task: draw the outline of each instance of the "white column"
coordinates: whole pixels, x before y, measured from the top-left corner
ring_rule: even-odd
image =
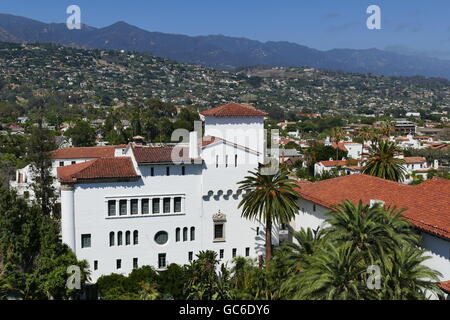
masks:
[[[63,243],[67,244],[75,253],[75,236],[74,213],[74,190],[73,186],[63,184],[60,188],[61,190],[61,221],[62,239]]]

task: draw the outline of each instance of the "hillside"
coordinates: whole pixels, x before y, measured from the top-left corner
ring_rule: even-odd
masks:
[[[244,66],[263,65],[277,67],[299,67],[303,66],[349,72],[369,73],[393,76],[411,76],[420,75],[430,77],[440,77],[450,79],[450,61],[424,57],[406,55],[374,49],[361,50],[345,49],[337,49],[326,51],[322,51],[306,47],[295,43],[270,41],[265,43],[244,38],[229,37],[221,35],[214,35],[193,37],[181,35],[147,31],[123,22],[119,22],[103,28],[96,28],[83,25],[82,30],[68,30],[64,24],[48,24],[27,18],[4,14],[0,14],[0,41],[54,43],[85,48],[112,49],[150,53],[156,56],[175,60],[184,63],[189,63],[212,67],[225,70],[230,70]]]
[[[424,77],[404,78],[324,71],[308,68],[248,68],[235,72],[221,71],[195,65],[184,64],[143,54],[118,51],[87,50],[47,44],[31,45],[11,43],[0,43],[0,100],[26,105],[33,96],[47,94],[59,95],[61,100],[68,106],[86,105],[105,106],[128,104],[147,98],[156,98],[182,106],[192,104],[208,107],[231,101],[253,101],[260,108],[267,110],[299,110],[307,108],[317,111],[336,113],[349,112],[394,112],[399,113],[410,110],[433,110],[450,105],[450,82],[446,80],[422,78]]]

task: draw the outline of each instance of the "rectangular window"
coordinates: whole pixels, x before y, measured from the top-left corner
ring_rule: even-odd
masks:
[[[225,167],[228,167],[228,155],[226,155],[225,160]]]
[[[158,268],[161,269],[166,267],[166,254],[164,253],[160,254],[158,254]]]
[[[134,215],[138,214],[138,199],[132,199],[130,202],[130,210],[132,215]]]
[[[181,197],[175,197],[174,200],[174,211],[177,213],[181,212],[181,201],[182,201]]]
[[[185,166],[182,166],[182,175],[185,175]]]
[[[136,269],[138,268],[138,258],[133,258],[133,268]]]
[[[192,261],[193,259],[193,252],[188,252],[188,261]]]
[[[115,216],[116,214],[116,201],[114,200],[109,200],[108,203],[108,216]]]
[[[83,248],[87,248],[91,247],[91,234],[82,234],[81,237],[81,247]]]
[[[224,257],[224,249],[221,249],[219,253],[220,260],[221,259],[225,258]]]
[[[116,269],[121,269],[121,259],[117,259],[116,262]]]
[[[219,157],[220,156],[216,155],[216,168],[218,168],[218,165]]]
[[[76,164],[76,161],[71,161],[72,166],[73,165]]]
[[[235,167],[237,167],[237,157],[238,157],[236,153],[235,158]]]
[[[215,241],[219,241],[224,240],[224,224],[222,223],[216,223],[214,226],[214,239]]]
[[[127,213],[127,200],[120,200],[119,203],[119,211],[120,215],[126,215]]]
[[[250,253],[250,249],[248,246],[245,250],[245,256],[248,257],[249,257]]]
[[[164,198],[163,201],[163,213],[170,213],[170,206],[171,198]]]
[[[166,176],[170,176],[170,167],[166,167]]]
[[[149,212],[149,199],[142,199],[141,202],[141,206],[142,214],[148,214]]]
[[[97,270],[98,268],[98,261],[96,260],[94,260],[94,270]]]
[[[60,167],[63,167],[64,165],[64,161],[60,161],[59,164]]]
[[[316,209],[316,204],[313,204],[313,210],[315,213]]]
[[[151,167],[150,171],[150,175],[153,176],[154,176],[154,167]]]
[[[153,199],[152,200],[152,213],[155,214],[160,213],[160,200],[159,198],[155,198]]]
[[[237,253],[237,249],[235,248],[233,248],[232,251],[232,256],[233,258],[236,257]]]

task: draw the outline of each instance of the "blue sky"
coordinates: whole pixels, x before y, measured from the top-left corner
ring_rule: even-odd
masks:
[[[450,1],[446,0],[372,0],[271,0],[148,0],[69,0],[2,0],[0,4],[0,12],[24,16],[46,22],[64,22],[67,17],[65,12],[68,5],[75,4],[79,5],[82,11],[82,23],[102,28],[117,21],[125,21],[146,30],[193,35],[221,34],[231,36],[245,37],[262,41],[290,41],[323,50],[335,48],[378,48],[395,47],[399,50],[407,50],[450,59]],[[368,30],[366,26],[367,7],[372,4],[380,6],[382,17],[382,30]]]

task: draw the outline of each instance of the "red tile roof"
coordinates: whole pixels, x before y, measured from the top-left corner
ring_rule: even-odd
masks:
[[[133,151],[135,158],[138,163],[171,163],[175,160],[190,161],[188,147],[183,147],[179,148],[179,152],[178,155],[181,159],[172,159],[172,152],[178,152],[174,150],[175,146],[151,147],[133,147]]]
[[[408,164],[421,163],[425,163],[426,161],[427,160],[423,157],[404,157],[404,161]]]
[[[52,159],[91,159],[109,157],[114,157],[116,147],[117,148],[125,148],[127,145],[120,145],[118,146],[112,146],[90,147],[79,147],[60,149],[51,152],[50,157]]]
[[[178,152],[174,150],[175,146],[152,147],[138,146],[134,146],[133,151],[135,158],[138,163],[170,163],[174,162],[172,158],[172,152]],[[212,136],[206,136],[202,138],[200,143],[202,147],[205,147],[215,143],[220,143],[227,142],[234,146],[258,153],[258,152],[251,149],[247,147],[239,145],[235,143],[227,141],[221,138]],[[175,159],[184,162],[189,162],[194,159],[189,158],[189,147],[179,147],[179,159]]]
[[[332,160],[328,161],[320,161],[321,164],[326,167],[332,167],[343,166],[347,165],[347,160]]]
[[[371,199],[383,200],[387,205],[395,206],[399,209],[403,208],[407,209],[404,213],[404,217],[417,227],[428,232],[450,239],[450,180],[439,178],[434,178],[415,186],[406,185],[366,175],[358,174],[354,174],[309,184],[299,184],[298,193],[304,198],[330,209],[344,200],[350,200],[354,202],[362,201],[368,205]]]
[[[82,182],[88,180],[122,179],[136,179],[141,176],[137,175],[130,157],[116,157],[114,158],[101,158],[81,163],[57,168],[57,176],[62,183],[73,183]]]
[[[345,145],[345,143],[341,142],[339,142],[338,145],[339,149],[345,152],[348,152],[348,150]],[[336,143],[334,142],[330,145],[335,149],[336,149]]]
[[[200,112],[201,115],[208,116],[222,117],[233,116],[266,116],[266,113],[250,106],[234,103],[229,103],[224,105]]]
[[[449,293],[450,295],[450,280],[448,281],[440,282],[439,285],[440,288],[447,293]]]

